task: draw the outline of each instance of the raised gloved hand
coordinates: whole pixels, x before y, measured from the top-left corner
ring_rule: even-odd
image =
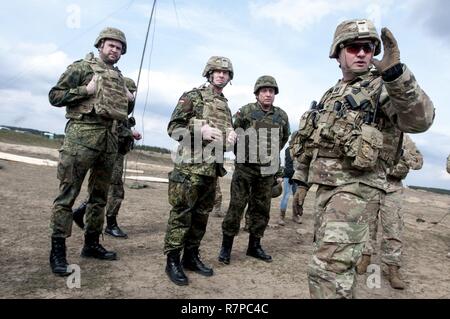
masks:
[[[306,188],[302,187],[298,187],[293,197],[293,201],[292,205],[293,213],[294,216],[301,216],[303,213],[303,206],[304,200],[306,196],[308,190]]]
[[[377,59],[373,58],[372,61],[373,64],[380,73],[382,74],[389,69],[396,65],[400,63],[400,51],[398,47],[397,41],[392,33],[388,28],[384,27],[381,31],[381,37],[383,45],[384,51],[384,55],[381,61]]]
[[[221,140],[222,138],[222,133],[219,129],[215,128],[212,127],[207,124],[206,124],[201,127],[201,129],[202,139],[205,140],[210,141]]]
[[[95,94],[96,90],[97,80],[97,75],[94,75],[89,83],[87,84],[86,88],[89,95],[91,95]]]

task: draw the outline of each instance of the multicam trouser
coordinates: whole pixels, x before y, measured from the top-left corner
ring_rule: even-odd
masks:
[[[87,172],[91,170],[88,186],[88,201],[85,218],[86,222],[85,233],[102,233],[104,220],[104,210],[107,200],[108,191],[113,167],[117,151],[113,152],[99,151],[73,143],[66,139],[60,152],[60,158],[57,169],[57,176],[60,181],[59,188],[60,192],[53,205],[51,223],[52,237],[56,237],[65,238],[70,237],[71,233],[73,220],[72,213],[72,207],[78,195]]]
[[[315,239],[312,259],[308,268],[308,279],[311,298],[352,298],[355,279],[355,266],[362,253],[365,244],[369,236],[369,229],[366,211],[368,204],[374,201],[384,200],[384,192],[360,183],[355,183],[336,187],[319,185],[316,195],[315,210]]]
[[[262,238],[269,221],[270,217],[271,191],[274,179],[273,175],[267,176],[260,176],[248,174],[237,167],[233,174],[231,185],[231,195],[230,204],[226,215],[223,220],[222,227],[223,234],[230,236],[236,236],[239,232],[240,224],[245,208],[248,202],[249,232],[256,237]]]
[[[169,173],[169,181],[168,194],[169,202],[172,207],[169,218],[165,238],[164,253],[166,254],[171,251],[185,248],[190,249],[199,247],[206,230],[209,214],[213,207],[214,202],[217,178],[208,176],[195,174],[187,175],[176,170]]]
[[[106,208],[106,217],[115,217],[117,216],[121,206],[121,204],[124,198],[124,186],[122,177],[123,173],[124,155],[118,153],[115,161],[111,179],[111,182],[109,190],[107,203]]]
[[[367,241],[364,249],[363,254],[369,255],[376,254],[378,222],[379,218],[381,220],[382,230],[381,253],[381,261],[388,265],[393,265],[401,267],[401,257],[403,244],[402,241],[401,236],[404,224],[401,209],[403,198],[403,189],[399,189],[395,191],[387,193],[385,199],[379,203],[374,203],[368,211],[369,219],[369,224],[370,240]]]

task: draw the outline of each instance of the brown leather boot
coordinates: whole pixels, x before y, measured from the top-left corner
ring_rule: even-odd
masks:
[[[302,220],[301,215],[293,215],[293,216],[292,218],[295,223],[302,224]]]
[[[279,224],[277,225],[284,226],[285,224],[285,220],[286,210],[280,210],[280,217],[277,223]]]
[[[363,254],[360,262],[356,267],[357,274],[361,275],[366,273],[367,272],[367,268],[370,264],[371,260],[371,255],[369,255]]]
[[[401,267],[394,265],[388,265],[389,267],[389,279],[391,287],[395,289],[399,289],[401,290],[405,289],[406,285],[404,281],[400,278],[399,272],[399,268]]]

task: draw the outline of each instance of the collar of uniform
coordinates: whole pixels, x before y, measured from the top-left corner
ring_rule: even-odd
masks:
[[[210,93],[214,96],[218,97],[227,102],[228,101],[225,97],[223,93],[218,94],[215,92],[212,84],[210,84],[204,89],[208,90],[208,93]]]
[[[343,82],[343,81],[341,78],[338,82],[335,86],[335,87],[338,86],[345,84],[352,85],[356,84],[354,83],[362,82],[370,80],[373,76],[372,72],[369,69],[366,73],[356,76],[355,78],[348,82]]]
[[[267,111],[265,111],[259,101],[257,101],[256,104],[261,110],[262,111],[266,114],[270,114],[274,113],[274,106],[272,105],[270,109]]]
[[[96,62],[102,67],[105,68],[109,69],[116,70],[116,67],[115,67],[111,65],[106,64],[101,58],[95,57]]]

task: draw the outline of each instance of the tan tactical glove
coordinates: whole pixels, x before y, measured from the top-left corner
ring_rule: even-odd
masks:
[[[212,127],[207,124],[206,124],[201,127],[201,129],[202,139],[205,140],[210,141],[221,140],[222,138],[222,133],[219,129],[215,128]]]
[[[373,58],[372,61],[373,64],[380,73],[382,74],[387,70],[396,65],[400,63],[400,53],[397,42],[393,34],[388,28],[384,27],[381,31],[381,37],[383,45],[384,51],[384,55],[381,61],[377,59]]]
[[[301,216],[303,213],[303,206],[304,200],[307,194],[307,189],[303,187],[298,187],[294,195],[293,200],[292,208],[293,210],[293,215],[296,216]]]

